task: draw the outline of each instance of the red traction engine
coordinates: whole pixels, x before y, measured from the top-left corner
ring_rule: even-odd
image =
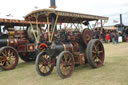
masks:
[[[77,31],[67,32],[67,31],[63,29],[64,30],[59,31],[59,33],[55,34],[56,38],[54,39],[56,40],[50,43],[48,42],[43,43],[43,45],[45,48],[42,52],[38,54],[36,61],[36,69],[39,74],[43,76],[45,76],[49,75],[52,71],[55,65],[58,73],[61,78],[65,78],[69,77],[72,73],[74,69],[75,66],[79,66],[79,65],[88,63],[91,67],[96,68],[102,66],[103,66],[104,60],[104,48],[102,44],[99,40],[95,39],[91,39],[92,37],[91,31],[88,29],[84,29],[83,32]]]
[[[33,37],[33,32],[29,31],[31,30],[31,27],[28,26],[25,30],[21,29],[23,30],[16,30],[16,28],[12,27],[13,25],[11,24],[11,27],[6,25],[7,24],[5,24],[2,29],[2,26],[0,26],[2,31],[3,28],[3,30],[7,30],[9,32],[5,34],[4,35],[1,31],[0,36],[0,67],[4,70],[9,70],[13,69],[17,66],[18,62],[18,61],[19,56],[22,60],[26,61],[26,62],[35,60],[36,56],[36,44]]]
[[[77,13],[72,12],[62,11],[51,9],[39,9],[41,10],[37,10],[30,13],[25,17],[27,19],[26,20],[43,22],[47,22],[47,27],[46,31],[42,37],[43,43],[40,44],[39,47],[41,50],[41,52],[37,55],[35,65],[36,63],[36,69],[39,75],[44,76],[46,76],[50,74],[53,70],[54,66],[56,66],[57,70],[58,73],[61,78],[66,78],[70,76],[71,76],[75,66],[79,66],[79,65],[88,63],[91,67],[96,68],[102,66],[103,66],[104,60],[104,55],[105,53],[104,48],[100,40],[94,39],[92,39],[92,32],[87,28],[84,29],[83,25],[84,26],[89,27],[89,22],[91,21],[106,20],[109,18],[105,17],[92,15]],[[65,25],[63,29],[62,28],[65,23],[68,25]],[[58,23],[61,23],[61,25],[58,25]],[[37,17],[35,20],[35,16]]]

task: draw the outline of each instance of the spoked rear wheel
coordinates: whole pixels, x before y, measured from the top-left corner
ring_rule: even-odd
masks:
[[[90,29],[86,28],[87,29],[84,29],[82,34],[83,36],[83,40],[86,45],[87,45],[92,38],[92,33]]]
[[[103,66],[104,60],[104,56],[105,54],[103,45],[100,40],[94,39],[92,40],[88,43],[86,52],[87,56],[87,60],[90,66],[94,68],[96,68],[102,66]]]
[[[18,55],[17,51],[13,48],[9,46],[7,46],[0,49],[0,65],[2,69],[6,70],[10,70],[15,68],[18,63]]]
[[[72,54],[68,51],[64,51],[60,53],[57,59],[56,68],[57,66],[57,71],[60,77],[62,78],[66,78],[70,76],[71,76],[72,73],[74,69],[74,59]]]
[[[47,76],[47,75],[51,74],[52,70],[53,72],[54,65],[49,61],[51,61],[49,56],[44,52],[40,52],[37,57],[36,60],[36,71],[37,71],[39,75],[43,76]]]

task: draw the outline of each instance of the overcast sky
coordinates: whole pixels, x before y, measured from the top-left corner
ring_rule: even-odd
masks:
[[[57,9],[62,10],[76,12],[84,13],[89,14],[97,15],[106,16],[110,17],[109,23],[112,23],[112,20],[116,20],[119,21],[119,16],[117,16],[121,13],[124,14],[123,17],[123,22],[126,24],[128,24],[128,0],[56,0]],[[23,15],[24,16],[30,12],[37,9],[33,8],[36,6],[38,7],[38,9],[48,8],[50,4],[50,0],[1,0],[0,11],[0,18],[6,18],[19,19],[23,19]],[[12,14],[13,16],[14,17],[9,17],[5,16],[8,14]]]

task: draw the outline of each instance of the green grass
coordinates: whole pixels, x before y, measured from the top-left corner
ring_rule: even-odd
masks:
[[[65,79],[61,79],[58,75],[55,67],[54,70],[51,75],[44,77],[38,75],[35,69],[35,65],[34,62],[26,63],[21,60],[20,61],[17,67],[13,70],[0,72],[0,85],[128,85],[128,43],[122,43],[117,45],[109,44],[104,44],[105,48],[106,55],[105,60],[104,66],[100,68],[94,69],[93,69],[88,65],[83,65],[75,68],[74,72],[73,73],[70,78]]]

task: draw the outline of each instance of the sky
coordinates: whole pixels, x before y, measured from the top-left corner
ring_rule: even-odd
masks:
[[[123,16],[123,23],[127,25],[128,25],[128,0],[56,0],[57,9],[60,10],[75,12],[89,14],[103,16],[109,17],[109,21],[108,21],[107,25],[111,25],[116,24],[118,23],[113,23],[113,20],[119,21],[117,22],[120,23],[119,20],[119,14],[122,14]],[[34,9],[35,5],[39,9],[48,8],[50,4],[50,0],[1,0],[0,11],[0,18],[18,19],[19,19],[23,20],[24,18],[22,17],[28,14],[28,13],[32,11],[37,10],[35,7]],[[10,17],[5,16],[7,15],[9,14],[13,15]]]

